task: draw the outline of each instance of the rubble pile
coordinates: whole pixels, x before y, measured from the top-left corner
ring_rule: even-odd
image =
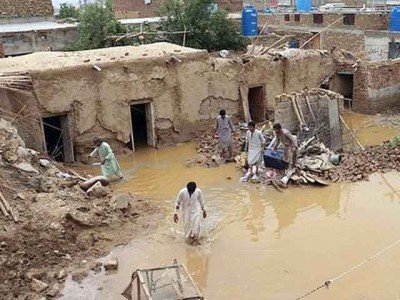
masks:
[[[196,148],[198,155],[194,158],[187,160],[186,164],[188,167],[196,165],[210,167],[216,167],[225,162],[232,162],[236,161],[238,164],[238,158],[244,150],[245,144],[245,134],[247,131],[247,123],[240,123],[235,126],[235,130],[232,134],[233,140],[233,149],[232,158],[228,158],[226,151],[221,158],[220,156],[218,144],[219,144],[219,140],[217,136],[215,136],[215,131],[211,130],[205,133],[196,140]],[[263,134],[268,145],[271,141],[273,136],[272,131],[272,123],[270,121],[257,124],[257,127]],[[245,159],[241,159],[244,164],[243,166],[246,164]]]
[[[213,167],[217,167],[227,159],[227,152],[224,157],[220,157],[218,146],[219,141],[217,136],[215,136],[215,132],[210,130],[199,137],[196,141],[196,148],[198,155],[194,158],[186,161],[186,166],[190,167],[196,165],[200,166]],[[242,150],[245,140],[240,131],[235,131],[233,134],[233,156],[237,155]]]
[[[380,171],[386,171],[395,170],[400,171],[400,145],[396,145],[395,147],[389,147],[387,144],[382,146],[376,146],[365,149],[365,151],[359,151],[347,153],[343,155],[343,162],[335,168],[323,172],[323,177],[334,182],[351,181],[367,180],[370,174]]]
[[[213,131],[209,131],[203,135],[198,139],[197,140],[197,151],[199,154],[210,155],[214,155],[218,154],[218,145],[219,141],[217,137],[216,138]],[[244,143],[245,142],[245,138],[241,135],[239,131],[235,131],[233,134],[233,147],[234,151],[239,151]]]
[[[2,299],[35,299],[41,296],[53,297],[57,295],[68,271],[80,267],[83,257],[86,262],[85,267],[90,269],[94,258],[106,254],[114,244],[111,232],[107,233],[107,228],[118,228],[128,222],[136,223],[141,215],[150,215],[156,211],[149,203],[132,199],[120,204],[121,200],[111,194],[110,188],[102,185],[100,180],[91,180],[97,184],[96,191],[89,186],[86,192],[79,185],[80,180],[74,171],[68,170],[61,165],[42,156],[37,152],[27,148],[14,127],[8,122],[0,118],[0,294]]]

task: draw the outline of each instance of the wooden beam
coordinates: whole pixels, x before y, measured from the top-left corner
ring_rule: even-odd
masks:
[[[316,34],[314,35],[309,39],[300,47],[298,48],[301,49],[316,37],[318,36],[327,29],[332,26],[336,23],[344,18],[346,16],[343,16],[339,18],[338,19],[331,23],[322,30]]]
[[[342,116],[340,116],[340,120],[345,127],[349,132],[351,136],[360,148],[364,151],[365,149],[362,145],[358,140],[345,121]]]
[[[240,95],[241,97],[243,110],[244,114],[244,118],[246,122],[250,122],[251,117],[250,114],[248,96],[249,89],[248,87],[244,85],[240,85]]]
[[[338,103],[337,99],[333,99],[328,101],[329,118],[330,138],[331,143],[330,144],[330,149],[333,151],[337,151],[343,149],[342,134],[341,132],[340,119]]]

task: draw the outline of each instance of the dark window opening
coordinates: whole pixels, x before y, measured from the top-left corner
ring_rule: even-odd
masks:
[[[294,17],[294,21],[296,22],[300,22],[300,15],[299,14],[295,14]]]
[[[131,114],[132,128],[133,140],[132,144],[132,135],[131,138],[130,149],[137,148],[137,147],[146,146],[148,143],[147,137],[148,135],[147,130],[148,130],[147,126],[146,109],[146,104],[136,104],[130,106]]]
[[[355,25],[355,14],[345,14],[343,20],[343,24],[346,25]]]
[[[285,14],[284,17],[285,22],[289,22],[290,20],[290,15],[289,14]]]
[[[323,15],[321,14],[313,14],[313,23],[316,24],[323,24]]]
[[[398,42],[389,42],[389,53],[388,58],[391,59],[396,59],[400,57],[400,43]]]
[[[256,122],[261,122],[265,121],[265,103],[264,105],[265,97],[264,86],[259,86],[257,87],[249,88],[248,97],[250,114],[251,120],[255,121]]]
[[[62,162],[73,162],[74,160],[73,148],[72,141],[70,135],[70,129],[68,123],[68,115],[57,115],[43,118],[43,125],[46,148],[47,153],[51,159]]]

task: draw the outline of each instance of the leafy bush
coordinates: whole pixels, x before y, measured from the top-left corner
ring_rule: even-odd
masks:
[[[75,8],[72,4],[62,3],[60,6],[59,14],[59,18],[63,19],[70,18],[79,19],[79,9]]]
[[[227,12],[220,9],[213,13],[210,8],[215,0],[166,0],[162,3],[160,14],[163,18],[160,23],[162,30],[168,32],[172,32],[189,31],[184,38],[184,34],[168,34],[170,42],[182,45],[185,37],[186,40],[185,45],[191,47],[205,49],[209,51],[215,51],[224,49],[235,50],[240,50],[244,48],[245,44],[245,38],[241,36],[239,24],[233,20],[228,18]]]
[[[84,50],[101,48],[113,46],[118,46],[110,40],[107,40],[106,37],[126,32],[126,27],[116,20],[113,14],[111,0],[99,0],[94,3],[87,5],[80,15],[80,22],[78,26],[80,37],[74,48],[77,50]]]

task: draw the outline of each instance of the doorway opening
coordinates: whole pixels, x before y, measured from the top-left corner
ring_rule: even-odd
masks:
[[[152,106],[150,102],[141,102],[130,105],[131,123],[132,129],[130,145],[129,149],[134,150],[141,147],[150,146],[155,146],[154,133]]]
[[[312,36],[313,36],[312,42],[310,46],[312,46],[309,48],[314,49],[321,49],[321,34],[320,36],[319,32],[312,32]]]
[[[265,97],[265,91],[264,86],[257,86],[255,87],[249,87],[248,98],[250,115],[251,119],[255,122],[261,122],[265,121],[265,107],[264,103]]]
[[[74,158],[73,145],[70,132],[69,119],[67,114],[57,115],[42,118],[45,141],[45,148],[47,153],[51,159],[62,162],[73,162]]]
[[[353,85],[354,87],[353,78],[353,73],[344,72],[342,73],[338,73],[337,75],[338,91],[344,98],[344,104],[345,108],[350,109],[351,111],[353,99]]]

